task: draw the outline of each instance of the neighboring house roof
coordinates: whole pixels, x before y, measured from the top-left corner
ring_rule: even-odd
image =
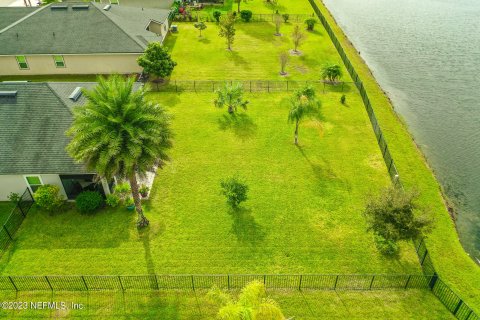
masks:
[[[0,175],[33,174],[78,174],[91,173],[83,165],[76,162],[69,156],[65,149],[69,142],[69,138],[64,134],[71,124],[73,118],[71,108],[86,103],[83,95],[75,102],[68,98],[77,87],[92,89],[97,83],[16,83],[0,82],[0,92],[11,91],[17,91],[16,98],[0,96],[0,157]],[[140,84],[136,84],[134,88],[139,89]]]
[[[29,15],[21,17],[0,30],[0,55],[47,54],[84,54],[107,53],[142,53],[148,42],[142,40],[141,36],[149,41],[164,41],[161,37],[144,29],[152,19],[162,22],[168,18],[169,11],[157,9],[125,8],[114,5],[107,11],[103,10],[104,4],[86,3],[66,3],[62,4],[54,4],[39,8]],[[12,8],[7,7],[0,8],[0,17],[8,15]],[[80,5],[88,5],[88,9],[74,9]],[[67,6],[67,9],[52,9],[53,6]]]
[[[3,9],[7,9],[5,8],[0,9],[0,30],[1,30],[18,20],[33,12],[39,8],[29,7],[8,7],[7,6],[8,10],[1,10]]]

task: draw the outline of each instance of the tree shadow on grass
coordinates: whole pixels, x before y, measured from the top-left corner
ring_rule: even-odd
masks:
[[[250,209],[240,207],[235,209],[230,209],[229,213],[232,217],[233,221],[232,227],[232,231],[236,236],[238,241],[242,243],[248,243],[252,245],[255,245],[260,242],[265,238],[265,232],[263,229],[263,227],[258,224],[252,214]]]
[[[228,51],[227,49],[227,57],[232,60],[235,65],[245,70],[249,70],[251,69],[248,61],[239,53],[233,49],[232,51]]]
[[[256,134],[257,126],[249,116],[244,113],[239,114],[225,114],[218,120],[219,128],[224,131],[230,130],[237,136],[243,140],[251,138]]]
[[[155,265],[152,257],[150,245],[150,234],[151,230],[147,227],[146,229],[139,230],[139,236],[141,240],[143,245],[146,264],[148,274],[155,274]]]
[[[211,43],[211,39],[210,41],[209,39],[204,37],[204,36],[200,37],[199,36],[198,42],[200,42],[204,44],[209,44]]]

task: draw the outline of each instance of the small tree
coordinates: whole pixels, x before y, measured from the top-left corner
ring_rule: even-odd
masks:
[[[232,50],[231,47],[234,41],[235,32],[236,32],[235,26],[236,18],[234,14],[230,12],[227,16],[223,17],[220,21],[220,30],[219,34],[220,36],[225,38],[226,40],[228,50]]]
[[[396,242],[402,240],[409,240],[417,238],[430,230],[433,223],[433,220],[428,212],[420,207],[417,203],[419,193],[412,191],[406,192],[399,188],[392,187],[382,190],[379,196],[370,198],[367,203],[364,213],[368,224],[368,230],[388,241]]]
[[[317,22],[318,21],[314,18],[310,18],[305,20],[305,24],[307,25],[307,30],[312,31],[314,30],[314,27]]]
[[[281,36],[280,29],[283,22],[283,17],[278,14],[276,14],[274,19],[276,31],[275,36]]]
[[[202,21],[198,22],[197,21],[194,25],[195,28],[199,30],[199,37],[202,37],[202,31],[206,29],[207,27],[207,25]]]
[[[287,73],[285,70],[289,60],[289,56],[287,52],[282,52],[281,54],[280,52],[279,58],[281,70],[280,73],[282,75],[286,75]]]
[[[220,18],[222,14],[220,11],[216,10],[213,12],[213,16],[217,23],[220,22]]]
[[[232,84],[225,83],[220,89],[216,90],[217,98],[214,102],[216,107],[221,108],[227,105],[229,114],[235,114],[240,106],[246,111],[249,100],[244,100],[243,95],[244,94],[243,89],[243,84],[236,82]]]
[[[287,23],[290,17],[289,14],[282,14],[282,17],[285,23]]]
[[[308,116],[310,116],[318,112],[318,107],[320,106],[320,102],[316,98],[316,94],[314,88],[310,86],[307,86],[295,92],[291,100],[291,108],[288,117],[288,121],[295,124],[294,141],[295,145],[298,145],[298,139],[299,125],[302,120]]]
[[[305,33],[303,33],[300,26],[299,25],[295,25],[292,35],[292,39],[294,43],[294,51],[295,53],[299,53],[298,48],[303,42],[306,38],[306,37]]]
[[[151,74],[159,78],[164,78],[170,76],[173,70],[177,63],[173,61],[168,53],[164,48],[159,42],[153,42],[149,43],[145,51],[137,60],[138,64],[143,68],[146,73]]]
[[[271,8],[273,12],[274,13],[278,13],[279,0],[268,0],[266,1]]]
[[[253,15],[252,11],[248,10],[242,10],[240,13],[240,15],[241,19],[245,22],[250,22],[251,19]]]
[[[63,205],[64,201],[65,201],[63,197],[60,193],[60,189],[59,186],[46,184],[39,187],[35,192],[33,196],[37,206],[47,211],[52,212],[59,209]]]
[[[341,78],[343,74],[340,66],[336,64],[331,64],[329,65],[325,65],[322,69],[322,71],[321,76],[323,80],[327,80],[333,83],[337,82],[335,81]]]
[[[16,205],[20,202],[21,198],[20,194],[14,192],[10,192],[7,198],[8,198],[8,199],[12,204]]]
[[[238,208],[239,204],[247,200],[248,186],[242,181],[238,177],[234,177],[221,181],[222,194],[227,198],[227,203],[234,209]]]

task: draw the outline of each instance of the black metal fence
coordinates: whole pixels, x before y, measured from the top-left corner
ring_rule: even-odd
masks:
[[[262,92],[266,93],[283,92],[290,92],[301,88],[306,85],[310,85],[314,87],[318,90],[324,93],[329,92],[348,92],[353,90],[356,84],[352,82],[340,82],[332,83],[325,81],[301,81],[279,80],[169,80],[163,83],[152,83],[150,89],[163,92],[214,92],[226,84],[224,83],[242,83],[244,91],[248,92],[257,93]]]
[[[300,275],[258,275],[149,275],[115,276],[111,275],[37,276],[0,276],[0,290],[29,291],[43,290],[60,291],[126,290],[160,290],[171,289],[186,290],[209,289],[214,286],[224,289],[241,289],[248,283],[255,280],[263,282],[268,289],[315,290],[375,290],[398,289],[425,289],[429,288],[434,278],[430,275],[415,274],[411,275],[367,274],[337,275],[322,275],[318,274]]]
[[[388,149],[388,146],[378,122],[366,91],[360,78],[346,55],[344,50],[330,26],[328,22],[318,7],[314,0],[309,1],[323,26],[329,35],[356,86],[360,93],[369,117],[385,162],[387,166],[389,174],[394,184],[401,186],[398,172],[393,159]],[[467,320],[476,320],[480,318],[458,295],[445,284],[437,274],[425,244],[424,239],[419,239],[414,242],[419,260],[425,275],[433,275],[429,284],[429,286],[433,293],[458,319]]]
[[[287,23],[304,23],[307,19],[311,18],[315,18],[314,13],[310,14],[271,14],[252,14],[252,17],[248,23],[257,22],[275,22],[278,17],[282,22],[286,22],[285,21],[284,15],[288,15]],[[193,11],[186,15],[180,14],[172,15],[171,19],[176,22],[195,22],[199,21],[214,22],[216,21],[212,13],[207,12],[203,11]],[[236,20],[239,22],[243,22],[238,13],[237,15],[238,19]]]
[[[16,233],[34,202],[32,195],[27,187],[16,206],[12,210],[10,214],[3,225],[0,231],[0,255],[7,249],[9,245],[13,240],[14,234]]]

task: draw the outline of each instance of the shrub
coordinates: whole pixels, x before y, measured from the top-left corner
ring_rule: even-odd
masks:
[[[131,190],[130,186],[128,182],[124,182],[116,185],[114,189],[114,193],[116,193],[121,199],[125,199],[131,192]]]
[[[217,10],[213,12],[213,16],[215,20],[217,23],[220,22],[220,18],[222,14],[220,11]]]
[[[282,17],[285,23],[287,23],[289,19],[289,14],[282,14]]]
[[[343,94],[340,99],[341,104],[345,104],[346,100],[346,96],[347,95]]]
[[[99,192],[95,191],[84,191],[79,194],[75,200],[75,203],[78,210],[82,213],[91,213],[102,206],[104,202],[102,195]]]
[[[147,196],[150,189],[147,185],[141,185],[141,187],[139,189],[139,193],[140,193],[142,197],[146,197]]]
[[[135,204],[133,198],[131,197],[127,197],[125,201],[125,204],[127,207],[132,206]]]
[[[317,22],[317,20],[313,18],[308,18],[310,19],[305,20],[305,24],[307,25],[307,30],[313,31],[314,29],[314,27]]]
[[[43,209],[51,212],[60,208],[64,202],[63,196],[60,194],[60,190],[59,186],[46,184],[41,186],[35,191],[34,195],[34,199],[37,206]]]
[[[106,197],[106,204],[111,207],[113,208],[118,206],[121,200],[119,196],[116,194],[108,194]]]
[[[245,22],[250,22],[251,19],[253,14],[252,11],[248,10],[242,10],[240,13],[241,19]]]
[[[240,203],[246,201],[247,199],[248,186],[237,178],[233,177],[225,180],[221,182],[222,194],[226,196],[228,204],[233,208],[237,208]]]
[[[17,193],[11,192],[8,196],[9,201],[16,205],[17,205],[20,200],[21,200],[21,196]]]
[[[392,240],[388,240],[383,237],[380,235],[375,235],[374,238],[375,244],[378,250],[383,254],[387,256],[394,256],[398,254],[399,252],[399,247],[396,241]]]

